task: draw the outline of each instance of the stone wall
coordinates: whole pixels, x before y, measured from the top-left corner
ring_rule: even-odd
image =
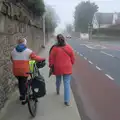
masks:
[[[14,75],[13,77],[11,68],[12,64],[10,60],[10,54],[12,50],[16,44],[16,40],[21,37],[25,37],[28,41],[28,46],[36,52],[38,53],[40,50],[41,45],[43,45],[43,35],[42,31],[41,20],[40,18],[34,19],[33,20],[32,14],[27,11],[27,9],[25,9],[24,5],[18,4],[20,5],[13,5],[12,3],[4,2],[0,2],[0,109],[4,106],[5,102],[8,98],[9,94],[14,90],[15,80]]]

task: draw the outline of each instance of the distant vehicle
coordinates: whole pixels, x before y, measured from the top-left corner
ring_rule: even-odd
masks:
[[[80,36],[82,39],[89,39],[89,37],[88,33],[81,33]]]
[[[71,38],[71,36],[69,35],[67,35],[66,38]]]

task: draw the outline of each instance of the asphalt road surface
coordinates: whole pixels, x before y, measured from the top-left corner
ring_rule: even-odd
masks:
[[[73,48],[75,52],[76,56],[76,62],[73,69],[73,73],[72,88],[76,101],[78,108],[83,120],[120,120],[120,69],[120,42],[112,43],[114,42],[103,42],[87,41],[83,41],[79,39],[72,39],[67,41]]]

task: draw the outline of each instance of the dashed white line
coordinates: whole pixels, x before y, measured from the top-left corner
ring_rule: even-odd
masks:
[[[114,57],[114,56],[103,51],[100,52],[102,53],[109,56]]]
[[[115,79],[110,76],[111,75],[106,74],[105,74],[109,79],[113,80]]]
[[[83,56],[81,53],[80,56]]]
[[[97,65],[96,67],[97,69],[101,71],[101,67],[100,69]]]
[[[92,49],[94,48],[88,45],[84,45],[88,48],[91,49]]]
[[[94,64],[90,61],[89,62],[90,64]]]
[[[86,59],[88,58],[84,57],[85,60],[88,60]]]

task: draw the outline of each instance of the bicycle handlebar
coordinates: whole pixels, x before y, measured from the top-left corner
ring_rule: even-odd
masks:
[[[32,72],[28,72],[25,74],[29,74],[30,75],[34,73]]]

